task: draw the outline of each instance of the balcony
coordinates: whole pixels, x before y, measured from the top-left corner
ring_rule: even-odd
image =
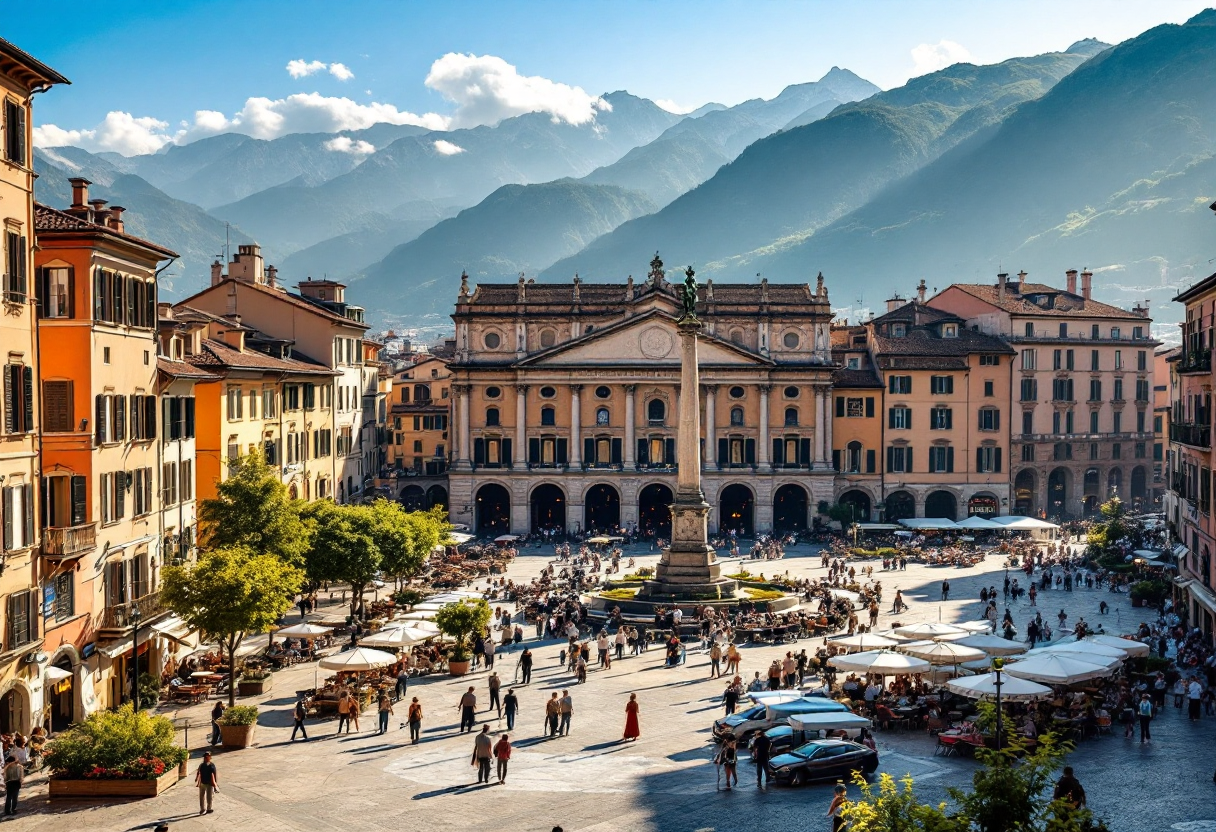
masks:
[[[1170,440],[1195,447],[1206,448],[1211,448],[1211,425],[1194,423],[1171,423],[1169,427]]]
[[[124,630],[133,626],[132,613],[135,609],[139,609],[141,622],[147,622],[166,610],[160,599],[158,591],[154,591],[141,596],[135,601],[109,606],[103,612],[99,629],[104,630]]]
[[[1206,373],[1212,370],[1212,355],[1210,349],[1186,351],[1179,356],[1177,367],[1177,373]]]
[[[54,558],[64,558],[78,556],[96,548],[96,522],[68,527],[51,527],[43,530],[42,552],[45,557]]]

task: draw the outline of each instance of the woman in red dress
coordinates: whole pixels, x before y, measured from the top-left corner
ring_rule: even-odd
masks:
[[[626,706],[626,720],[623,739],[634,741],[640,736],[639,713],[639,706],[637,702],[635,693],[631,693],[629,701]]]

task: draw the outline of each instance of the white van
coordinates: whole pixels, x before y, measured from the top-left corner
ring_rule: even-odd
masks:
[[[849,711],[845,705],[823,697],[804,697],[798,699],[766,703],[762,701],[751,707],[714,721],[712,732],[715,740],[720,741],[728,735],[732,735],[741,743],[746,743],[754,732],[767,730],[777,725],[787,724],[790,716],[818,713],[836,713]]]

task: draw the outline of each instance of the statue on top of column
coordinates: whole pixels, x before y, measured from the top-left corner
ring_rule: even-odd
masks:
[[[690,265],[685,271],[685,279],[681,289],[682,313],[677,322],[696,321],[697,284],[695,280],[695,273]]]

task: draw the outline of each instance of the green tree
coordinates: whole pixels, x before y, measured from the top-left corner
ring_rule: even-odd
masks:
[[[215,549],[202,555],[194,566],[168,566],[164,568],[160,596],[166,606],[207,637],[218,641],[229,662],[229,706],[235,703],[236,675],[235,651],[246,634],[267,632],[288,609],[304,578],[303,573],[277,555],[257,552],[247,547],[232,546]]]
[[[455,602],[445,605],[436,613],[435,621],[441,632],[454,638],[456,643],[451,655],[453,661],[467,661],[469,656],[469,639],[473,634],[482,632],[489,623],[492,612],[487,602],[481,598],[474,602]]]
[[[301,520],[299,503],[290,498],[287,489],[259,454],[247,454],[232,463],[233,468],[228,478],[217,485],[217,497],[203,501],[199,507],[200,541],[204,549],[238,546],[247,547],[255,552],[275,555],[296,566],[302,565],[304,553],[308,550],[308,527]]]
[[[350,609],[352,615],[356,614],[359,602],[366,587],[376,579],[382,565],[382,553],[376,542],[376,523],[372,510],[368,506],[341,505],[328,501],[318,501],[307,506],[303,512],[311,529],[310,545],[305,554],[305,570],[310,580],[348,583],[352,590]]]
[[[382,556],[381,571],[399,580],[413,576],[422,568],[430,554],[447,536],[451,528],[443,509],[437,508],[427,512],[406,512],[401,504],[384,499],[379,499],[364,507],[370,519],[371,534]]]
[[[914,794],[912,777],[908,774],[897,783],[890,774],[880,774],[877,790],[857,771],[853,782],[862,790],[860,799],[848,802],[842,813],[852,832],[968,832],[969,824],[965,819],[947,815],[945,802],[935,805],[920,803]]]
[[[1070,743],[1061,743],[1053,733],[1040,735],[1035,749],[1029,752],[1016,736],[1010,745],[999,750],[977,749],[976,756],[984,766],[973,774],[971,791],[965,791],[952,787],[947,791],[978,832],[1042,832],[1049,820],[1059,818],[1050,797],[1054,774],[1073,747]],[[1071,832],[1083,827],[1052,826],[1054,832]]]

